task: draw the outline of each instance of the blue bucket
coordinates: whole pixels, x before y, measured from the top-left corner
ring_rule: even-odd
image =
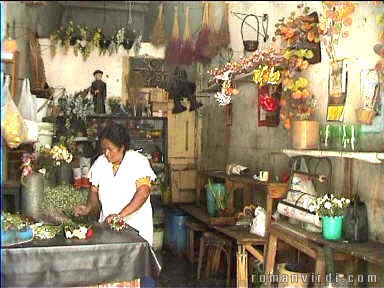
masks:
[[[173,208],[167,211],[166,224],[166,243],[168,247],[173,250],[176,248],[176,252],[180,254],[185,251],[186,243],[186,228],[185,224],[187,219],[187,215],[181,210]]]

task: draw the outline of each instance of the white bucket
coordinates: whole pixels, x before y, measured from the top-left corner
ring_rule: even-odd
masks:
[[[163,246],[164,230],[162,229],[156,229],[155,231],[154,229],[153,242],[153,248],[155,251],[162,250]]]
[[[39,128],[38,145],[40,146],[49,145],[51,148],[52,146],[52,140],[54,133],[54,125],[53,123],[39,122],[38,124]]]

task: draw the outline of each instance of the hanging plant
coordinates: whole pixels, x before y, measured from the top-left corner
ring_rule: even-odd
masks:
[[[125,31],[124,38],[122,44],[124,48],[124,49],[129,50],[131,49],[137,38],[137,33],[129,27],[125,29]]]
[[[106,55],[104,54],[108,51],[109,47],[110,46],[112,41],[110,37],[107,37],[101,32],[99,43],[99,54],[102,55]]]

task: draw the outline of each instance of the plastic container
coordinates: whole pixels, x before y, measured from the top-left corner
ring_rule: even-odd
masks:
[[[218,216],[218,209],[216,203],[209,185],[207,185],[207,208],[209,216],[214,217]],[[225,193],[225,185],[222,183],[213,183],[212,186],[220,193]]]
[[[186,228],[185,224],[187,216],[184,212],[178,209],[171,209],[167,211],[166,222],[166,243],[168,247],[173,252],[179,254],[183,253],[185,251],[186,243]]]
[[[39,122],[38,125],[39,129],[38,144],[41,146],[47,145],[52,146],[52,140],[54,133],[54,128],[53,123]]]
[[[322,227],[323,233],[322,233],[324,238],[330,240],[337,240],[341,239],[342,233],[343,216],[337,216],[333,217],[323,216],[322,219]]]

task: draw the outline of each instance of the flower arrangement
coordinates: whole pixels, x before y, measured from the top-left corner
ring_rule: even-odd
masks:
[[[260,65],[256,70],[255,68],[253,76],[253,81],[261,86],[263,86],[269,84],[277,84],[279,83],[281,79],[281,75],[279,70],[275,70],[275,67],[270,67],[266,65]]]
[[[93,231],[92,227],[87,227],[87,225],[82,223],[78,223],[73,221],[69,221],[64,223],[64,233],[66,238],[69,239],[74,239],[72,238],[79,239],[90,239],[93,235]]]
[[[335,46],[337,46],[340,39],[340,37],[345,38],[349,37],[349,33],[345,28],[352,25],[352,20],[351,16],[355,10],[355,4],[349,1],[322,1],[324,12],[321,18],[319,28],[319,32],[321,36],[321,41],[323,44],[331,62],[333,62],[337,59],[336,57]]]
[[[285,64],[285,68],[282,74],[283,79],[282,83],[284,92],[280,100],[280,119],[282,120],[284,128],[290,129],[292,120],[310,120],[314,115],[316,102],[312,93],[308,87],[309,81],[302,74],[309,66],[309,60],[313,58],[314,54],[312,50],[303,48],[304,43],[319,43],[319,38],[318,23],[316,23],[313,15],[309,13],[309,8],[299,4],[297,8],[301,9],[300,13],[292,12],[290,16],[286,19],[284,18],[280,19],[276,26],[275,36],[281,37],[286,46],[284,54]]]
[[[22,177],[26,177],[30,175],[34,172],[40,173],[44,176],[49,176],[53,173],[55,165],[51,155],[51,147],[48,145],[44,145],[46,146],[41,147],[36,151],[32,153],[23,153],[21,160],[23,161],[21,166],[22,172]]]
[[[122,217],[116,216],[115,215],[112,219],[110,226],[111,229],[117,231],[121,231],[127,229],[131,228],[130,227],[125,221]]]
[[[316,214],[321,217],[326,216],[334,217],[337,216],[342,216],[344,213],[345,208],[349,205],[350,201],[350,200],[343,197],[339,199],[340,198],[336,198],[332,193],[330,196],[327,194],[322,197],[318,197],[316,200]]]
[[[55,162],[56,166],[60,166],[64,164],[65,163],[71,163],[73,156],[64,145],[54,145],[50,151],[52,158]]]

